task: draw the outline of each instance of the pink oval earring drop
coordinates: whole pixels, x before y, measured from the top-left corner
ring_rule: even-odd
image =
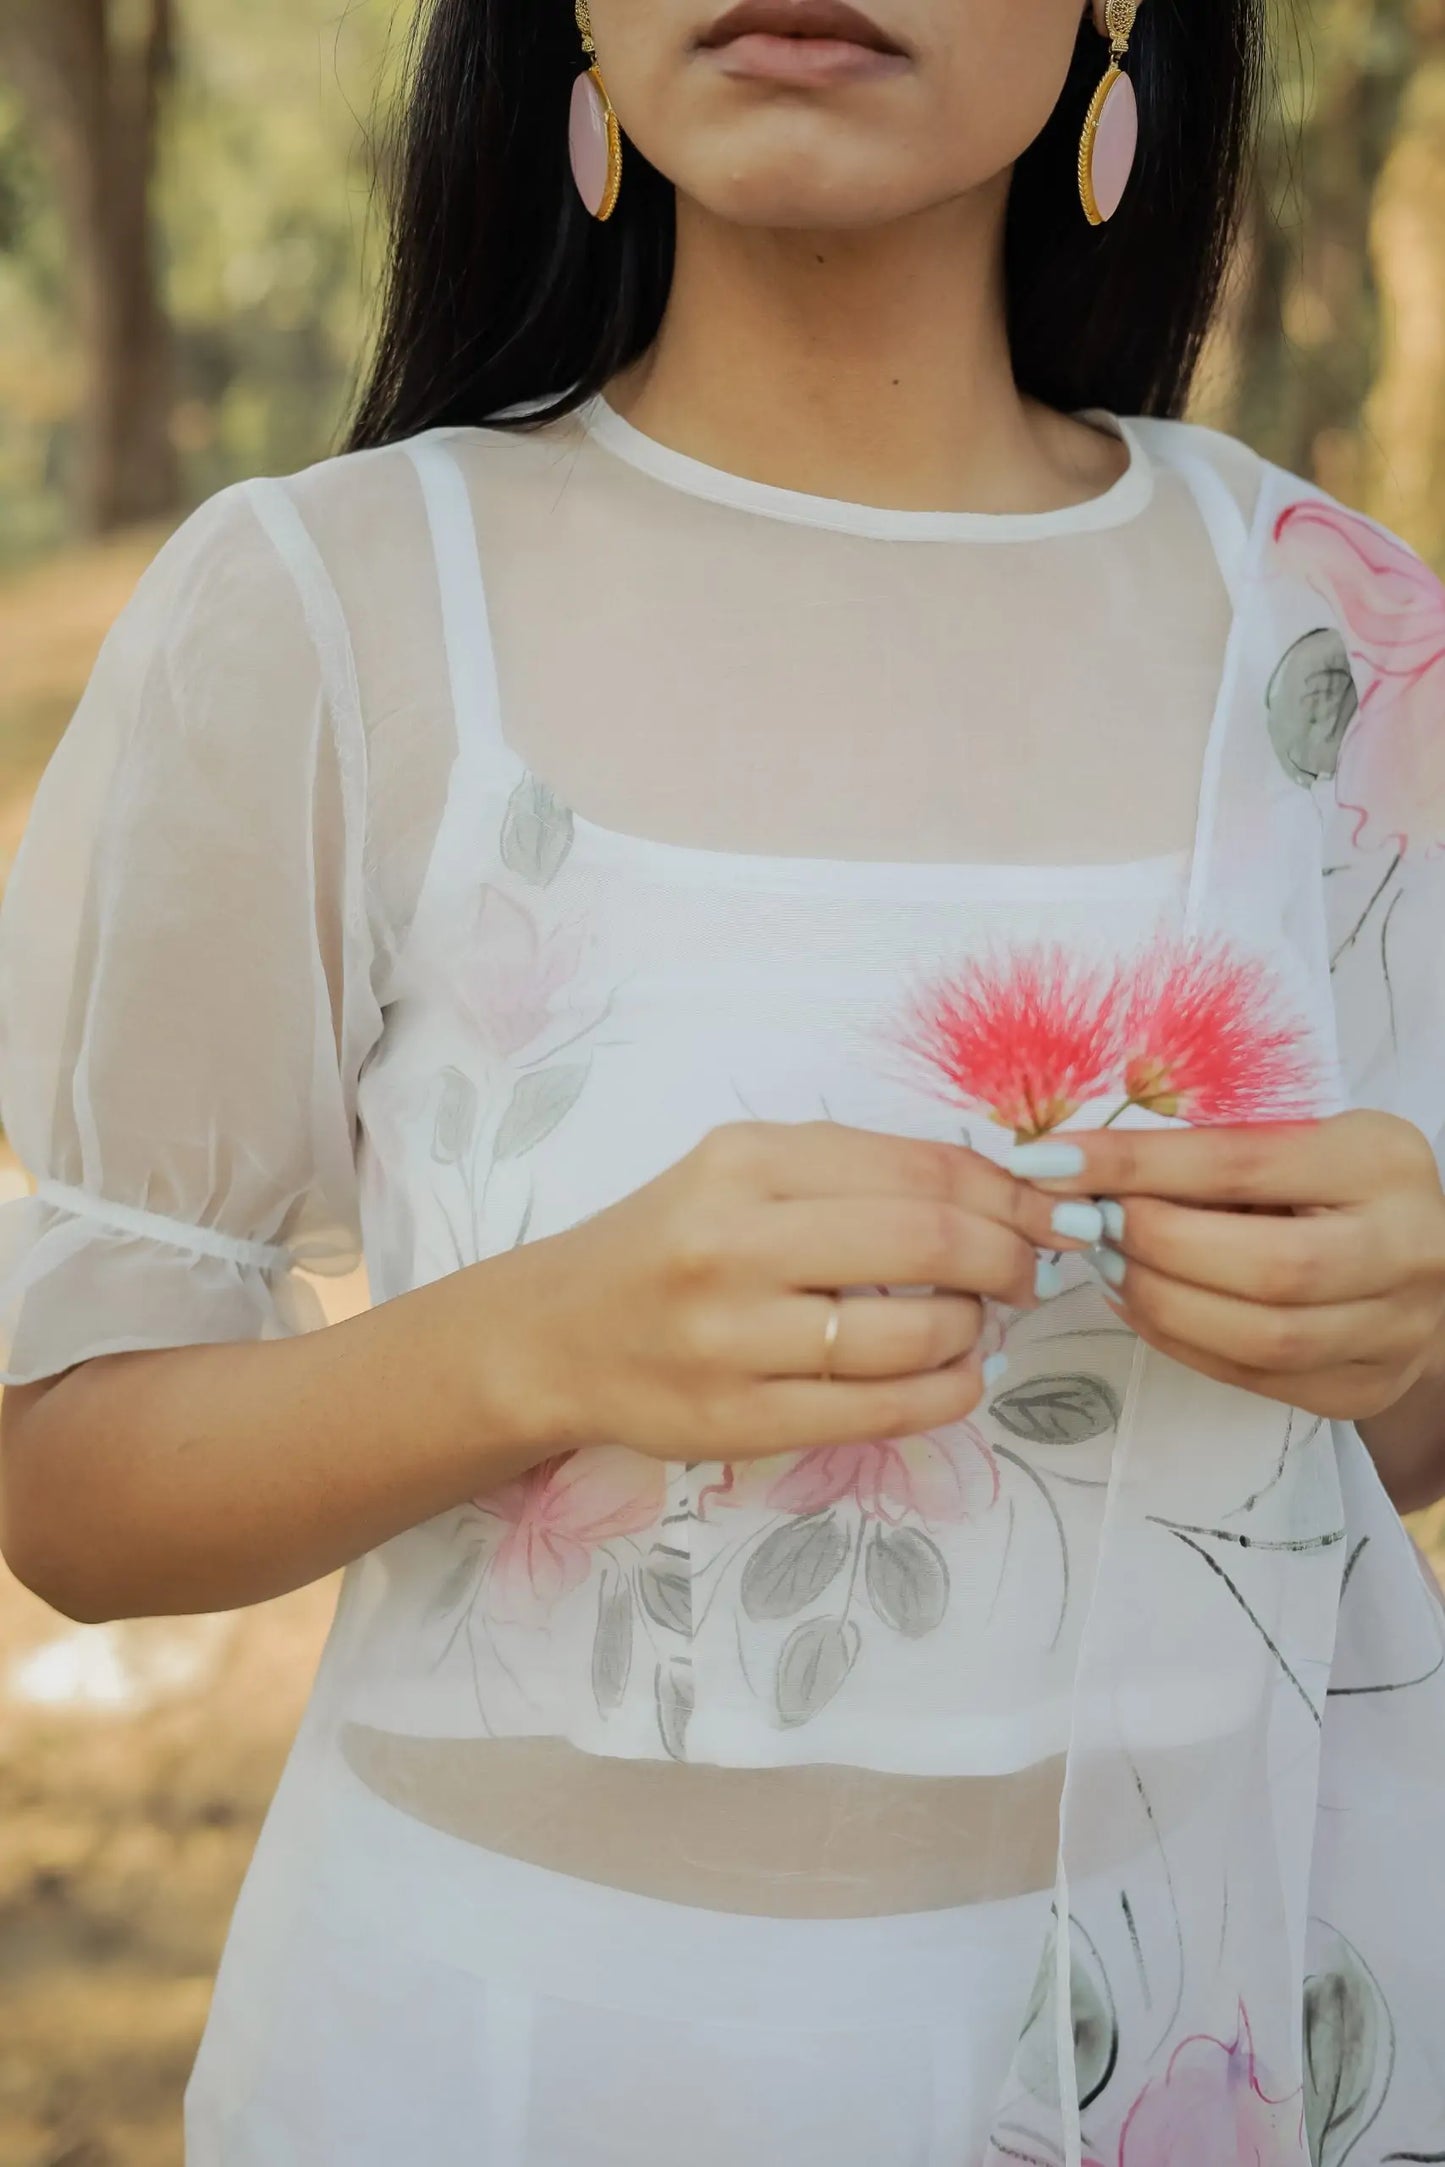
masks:
[[[620,128],[594,57],[590,66],[573,82],[569,121],[569,148],[573,178],[586,209],[598,221],[609,219],[619,198],[622,160]],[[587,0],[575,0],[575,16],[585,55],[596,55]]]
[[[1089,224],[1100,225],[1114,216],[1125,191],[1138,145],[1138,108],[1132,82],[1120,66],[1134,27],[1140,0],[1107,0],[1105,19],[1110,42],[1110,63],[1090,102],[1080,142],[1078,168],[1079,194]]]

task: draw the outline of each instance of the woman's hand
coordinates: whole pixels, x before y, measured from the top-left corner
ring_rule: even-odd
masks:
[[[789,1124],[754,1121],[719,1126],[663,1175],[576,1226],[513,1252],[514,1266],[535,1271],[535,1333],[525,1379],[548,1450],[611,1441],[665,1459],[725,1461],[916,1433],[966,1416],[982,1398],[981,1300],[1034,1307],[1038,1245],[1059,1246],[1049,1199],[965,1147],[886,1134],[823,1120]],[[935,1289],[890,1299],[868,1292],[845,1295],[829,1378],[821,1377],[830,1290],[888,1287]]]
[[[1445,1365],[1445,1200],[1429,1143],[1411,1123],[1380,1113],[1352,1112],[1310,1124],[1220,1129],[1077,1132],[1014,1152],[1010,1164],[1057,1194],[1105,1198],[1106,1245],[1096,1256],[1122,1316],[1149,1344],[1208,1376],[1328,1417],[1364,1421],[1378,1416]],[[1072,1147],[1078,1169],[1063,1175],[1058,1153]]]

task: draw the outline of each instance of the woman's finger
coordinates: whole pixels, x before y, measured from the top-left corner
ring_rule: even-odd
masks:
[[[952,1204],[905,1197],[779,1201],[753,1222],[758,1251],[748,1262],[781,1275],[787,1285],[798,1290],[875,1284],[927,1285],[958,1293],[987,1295],[1020,1307],[1033,1305],[1037,1255],[1034,1245],[1021,1234]]]
[[[967,1357],[977,1345],[982,1329],[982,1304],[968,1296],[953,1294],[883,1294],[854,1292],[839,1295],[839,1322],[827,1373],[834,1379],[905,1378],[938,1369]],[[826,1294],[811,1294],[776,1300],[746,1322],[746,1367],[764,1376],[821,1376],[831,1300]]]
[[[1249,1369],[1225,1357],[1213,1356],[1135,1320],[1112,1299],[1110,1305],[1150,1348],[1214,1381],[1336,1420],[1363,1420],[1377,1413],[1398,1394],[1398,1384],[1383,1366],[1369,1360],[1341,1363],[1301,1378],[1300,1374]]]
[[[1351,1362],[1386,1360],[1403,1339],[1398,1303],[1381,1297],[1309,1306],[1280,1306],[1262,1303],[1175,1280],[1143,1264],[1126,1260],[1120,1283],[1113,1288],[1115,1300],[1146,1336],[1157,1335],[1236,1366],[1239,1371],[1298,1376]]]
[[[1374,1214],[1345,1208],[1298,1217],[1192,1207],[1154,1198],[1135,1197],[1110,1216],[1110,1242],[1129,1260],[1179,1281],[1268,1306],[1295,1307],[1354,1301],[1390,1293],[1401,1281],[1401,1261]]]
[[[739,1174],[750,1175],[762,1192],[781,1201],[885,1196],[950,1207],[990,1220],[1040,1243],[1050,1238],[1051,1214],[1057,1203],[966,1145],[857,1128],[824,1119],[795,1123],[741,1122],[713,1131],[701,1148],[724,1155]]]
[[[1374,1112],[1353,1112],[1316,1122],[1157,1131],[1098,1130],[1073,1132],[1014,1149],[1007,1162],[1011,1171],[1058,1194],[1118,1197],[1148,1195],[1198,1204],[1291,1206],[1359,1204],[1394,1188],[1407,1188],[1435,1175],[1433,1155],[1423,1134],[1407,1122]]]
[[[920,1439],[922,1449],[938,1458],[945,1481],[955,1458],[971,1472],[983,1449],[969,1430],[949,1438],[950,1426],[967,1422],[983,1400],[985,1387],[977,1348],[954,1363],[905,1378],[831,1379],[797,1376],[761,1379],[745,1390],[733,1414],[731,1426],[759,1440],[758,1456],[907,1438]]]

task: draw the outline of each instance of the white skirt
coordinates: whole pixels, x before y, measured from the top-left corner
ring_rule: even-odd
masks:
[[[186,2096],[187,2167],[679,2167],[972,2167],[981,2159],[1045,1940],[1051,1891],[1009,1901],[882,1918],[780,1919],[722,1913],[637,1896],[501,1857],[424,1826],[375,1797],[348,1774],[326,1800],[324,1852],[303,1879],[270,1868],[286,1851],[284,1827],[269,1824],[233,1922],[204,2039]]]

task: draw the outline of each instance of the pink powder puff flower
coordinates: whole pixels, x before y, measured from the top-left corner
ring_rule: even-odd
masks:
[[[1022,1142],[1047,1134],[1118,1078],[1117,976],[1070,955],[1062,947],[1039,945],[996,958],[972,959],[914,996],[901,1033],[906,1049],[926,1063],[960,1103],[983,1111]]]
[[[996,1503],[1000,1489],[998,1465],[986,1441],[970,1423],[964,1422],[939,1431],[886,1441],[815,1449],[799,1456],[766,1486],[767,1504],[800,1517],[819,1512],[842,1501],[851,1501],[872,1517],[894,1525],[911,1513],[925,1524],[967,1522],[981,1517]]]
[[[577,973],[584,941],[582,928],[569,924],[544,933],[526,908],[499,887],[484,886],[458,975],[458,992],[463,1006],[486,1044],[503,1060],[517,1055],[541,1037],[550,1024],[561,993]]]
[[[1280,981],[1263,961],[1239,953],[1226,942],[1160,940],[1141,956],[1128,987],[1122,1022],[1125,1091],[1130,1104],[1199,1125],[1304,1119],[1318,1111],[1321,1089],[1319,1069],[1302,1025],[1289,1013]]]
[[[1445,848],[1445,583],[1407,546],[1362,516],[1324,502],[1302,500],[1285,507],[1274,524],[1275,555],[1283,568],[1302,577],[1333,605],[1345,628],[1352,661],[1363,665],[1368,681],[1340,751],[1336,784],[1340,804],[1356,815],[1355,843],[1362,849],[1391,845],[1401,853],[1414,844],[1432,852]]]
[[[1241,2003],[1236,2034],[1231,2044],[1203,2034],[1187,2040],[1174,2052],[1164,2076],[1147,2085],[1128,2112],[1120,2136],[1117,2167],[1255,2167],[1302,2167],[1305,2158],[1302,2093],[1272,2098],[1261,2078],[1246,2012]]]
[[[555,1604],[589,1578],[594,1550],[615,1539],[642,1532],[655,1524],[665,1508],[666,1474],[662,1463],[619,1446],[595,1446],[547,1460],[493,1493],[473,1500],[478,1509],[505,1524],[505,1531],[488,1561],[483,1597],[492,1616],[517,1622],[541,1623]]]

